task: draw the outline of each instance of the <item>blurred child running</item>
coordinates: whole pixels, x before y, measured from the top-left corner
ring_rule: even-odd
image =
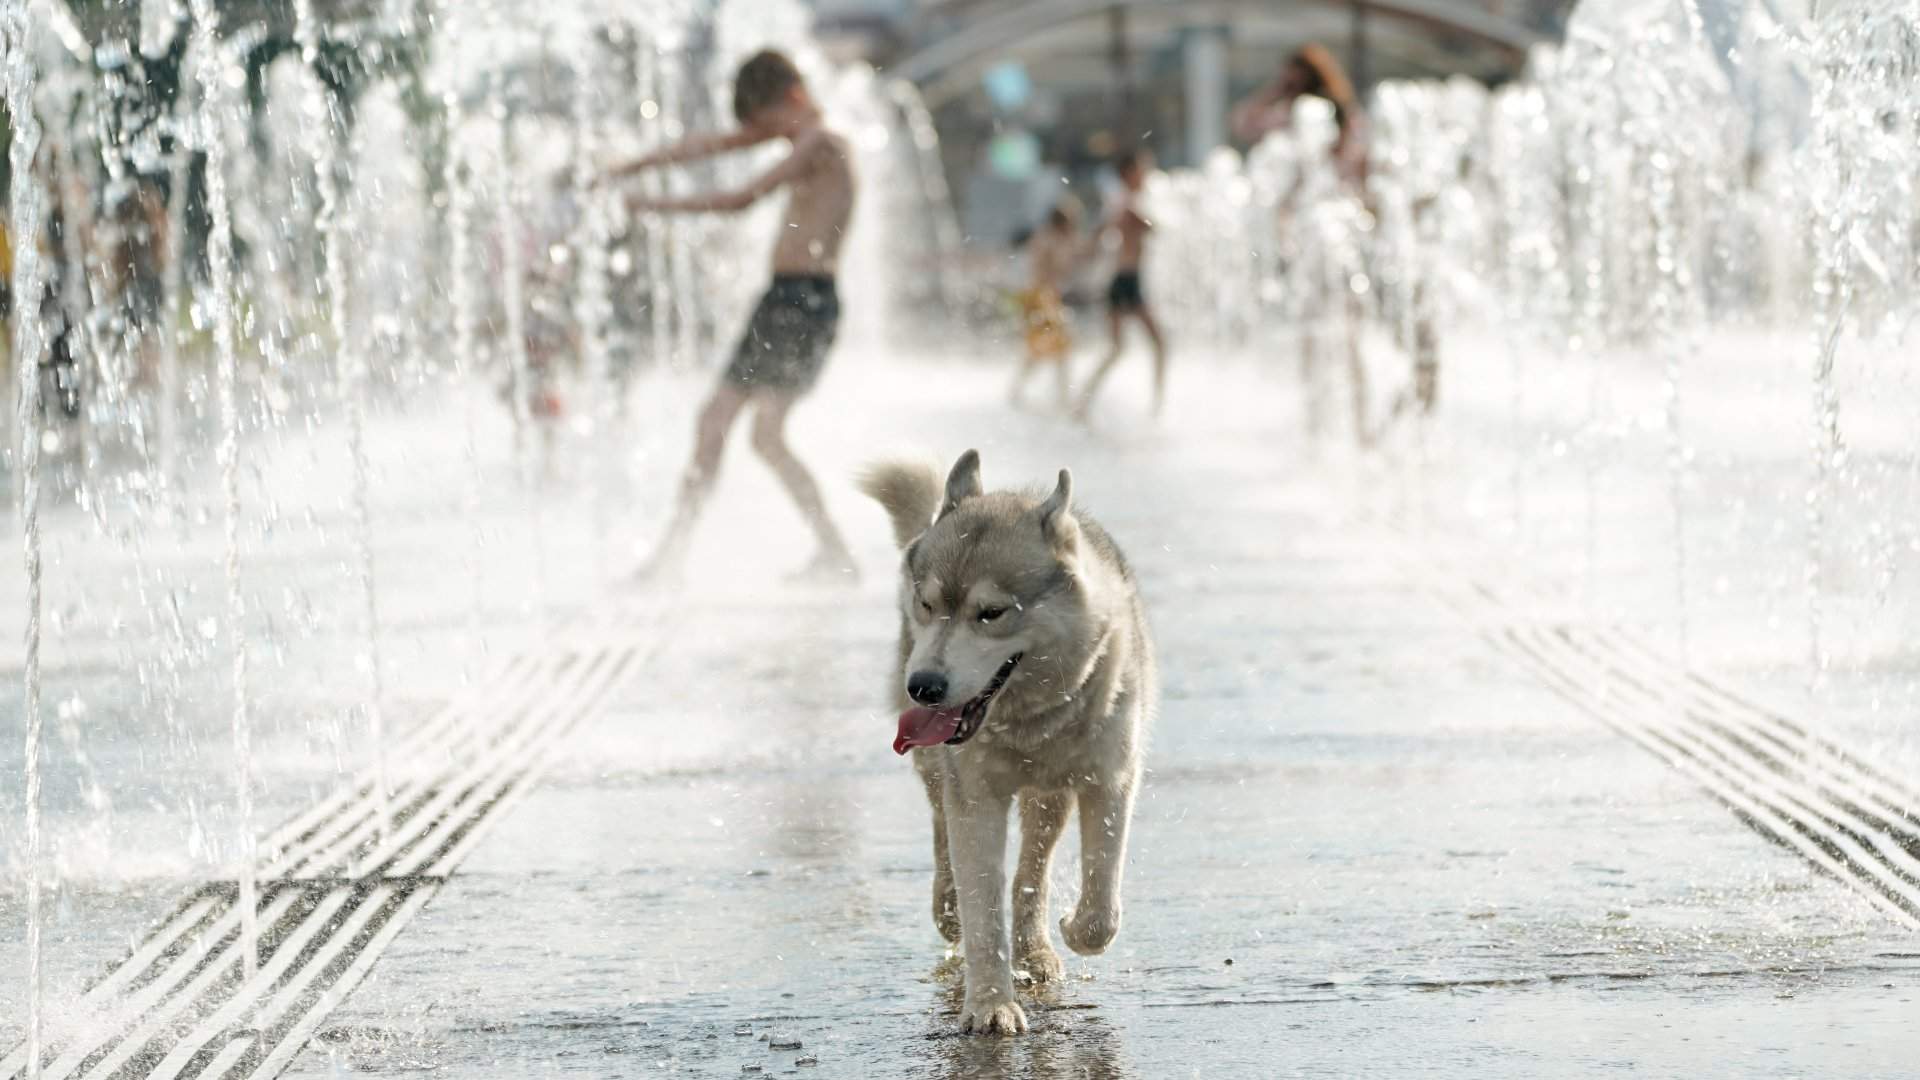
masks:
[[[1165,339],[1144,295],[1141,275],[1147,241],[1154,227],[1141,210],[1141,194],[1154,166],[1153,154],[1142,147],[1123,154],[1114,164],[1123,187],[1104,223],[1102,232],[1117,238],[1117,266],[1108,291],[1110,346],[1107,356],[1089,379],[1074,413],[1077,418],[1086,421],[1099,386],[1121,357],[1124,340],[1124,324],[1129,319],[1137,320],[1148,335],[1153,349],[1153,409],[1156,417],[1164,407],[1167,361]]]
[[[1028,241],[1030,282],[1019,298],[1024,325],[1026,357],[1010,389],[1010,400],[1016,407],[1022,403],[1024,387],[1035,372],[1050,364],[1055,371],[1058,405],[1065,410],[1069,405],[1069,355],[1072,345],[1064,296],[1066,285],[1080,260],[1083,246],[1078,235],[1080,212],[1078,201],[1067,196],[1049,210],[1045,223]]]

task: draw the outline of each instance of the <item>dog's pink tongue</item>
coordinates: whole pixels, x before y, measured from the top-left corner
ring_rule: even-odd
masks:
[[[935,709],[923,707],[913,707],[902,712],[899,718],[897,735],[893,745],[896,754],[904,755],[910,748],[940,745],[953,736],[959,725],[961,714],[960,709]]]

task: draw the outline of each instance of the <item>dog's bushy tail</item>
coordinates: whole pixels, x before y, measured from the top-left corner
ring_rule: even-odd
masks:
[[[905,462],[882,462],[863,469],[858,478],[858,487],[879,503],[889,515],[897,544],[903,548],[928,528],[943,498],[943,484],[938,470],[930,464]]]

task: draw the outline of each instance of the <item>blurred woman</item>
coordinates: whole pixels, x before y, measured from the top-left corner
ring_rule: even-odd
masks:
[[[1342,180],[1356,188],[1363,186],[1367,170],[1369,131],[1365,110],[1343,69],[1327,49],[1317,44],[1308,44],[1291,55],[1273,80],[1235,106],[1229,118],[1234,137],[1247,144],[1257,143],[1268,133],[1291,128],[1295,101],[1304,96],[1319,97],[1332,105],[1339,134],[1330,149],[1330,159]]]
[[[1300,307],[1300,366],[1309,432],[1317,433],[1324,425],[1324,394],[1329,389],[1322,375],[1322,358],[1331,344],[1343,358],[1349,385],[1353,434],[1358,444],[1371,444],[1375,434],[1368,417],[1368,378],[1360,348],[1362,304],[1354,284],[1365,279],[1365,243],[1369,213],[1366,190],[1370,127],[1356,91],[1339,64],[1324,46],[1309,44],[1289,56],[1273,80],[1235,106],[1229,119],[1235,137],[1250,144],[1293,126],[1295,103],[1302,97],[1318,97],[1332,105],[1337,133],[1328,150],[1328,171],[1303,169],[1281,206],[1299,256],[1292,270]]]

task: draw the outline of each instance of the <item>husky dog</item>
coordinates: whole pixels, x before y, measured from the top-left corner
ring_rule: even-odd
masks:
[[[1080,897],[1075,912],[1059,921],[1063,939],[1077,954],[1098,954],[1111,943],[1121,923],[1121,878],[1146,729],[1157,704],[1157,673],[1147,622],[1131,571],[1104,529],[1071,508],[1072,476],[1063,468],[1049,496],[983,491],[978,452],[967,450],[942,486],[933,468],[888,463],[867,471],[860,486],[885,507],[902,550],[898,754],[912,750],[933,811],[933,922],[946,940],[960,944],[966,965],[961,1027],[966,1032],[1010,1034],[1027,1031],[1027,1019],[1013,992],[1016,972],[1036,982],[1058,979],[1064,970],[1046,929],[1050,854],[1078,804],[1082,849]],[[1012,884],[1011,941],[1005,864],[1009,807],[1018,797],[1022,841]]]

